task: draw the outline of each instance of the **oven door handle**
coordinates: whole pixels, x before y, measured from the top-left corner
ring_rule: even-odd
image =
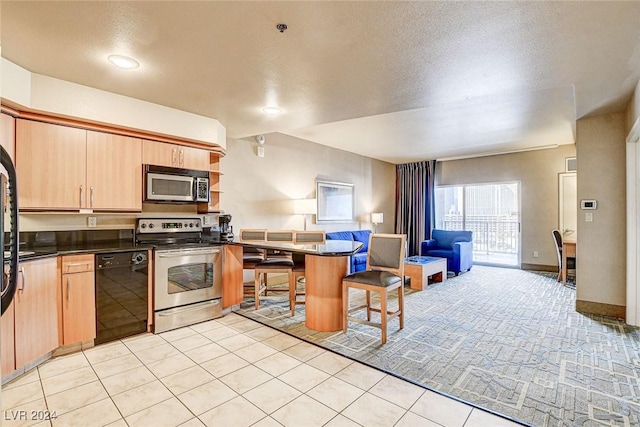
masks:
[[[156,254],[160,258],[174,258],[187,256],[192,255],[201,255],[218,254],[221,252],[218,250],[208,250],[204,251],[190,251],[178,252],[167,254],[162,253]]]

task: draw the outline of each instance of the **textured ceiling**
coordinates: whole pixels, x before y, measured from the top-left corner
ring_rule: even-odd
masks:
[[[180,1],[158,2],[15,2],[1,1],[2,56],[30,71],[218,119],[227,129],[227,136],[236,139],[278,132],[395,163],[527,149],[574,142],[576,117],[624,110],[640,77],[640,2],[312,2],[200,2]],[[106,62],[107,55],[115,53],[136,57],[142,67],[132,71],[117,70]],[[285,112],[278,117],[266,117],[261,110],[267,104],[278,104]],[[284,34],[275,30],[279,21],[289,25]]]

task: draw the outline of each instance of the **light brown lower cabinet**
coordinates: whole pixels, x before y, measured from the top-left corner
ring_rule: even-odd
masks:
[[[62,344],[66,345],[96,339],[96,322],[94,260],[94,254],[63,256],[62,261],[61,291],[62,301],[62,320],[63,340]]]
[[[58,329],[57,292],[59,285],[58,263],[56,257],[41,259],[19,263],[18,285],[14,301],[15,337],[15,367],[20,368],[44,356],[58,347]]]
[[[14,304],[12,303],[0,319],[0,339],[1,337],[0,349],[1,367],[2,377],[14,371],[15,367],[14,316]]]

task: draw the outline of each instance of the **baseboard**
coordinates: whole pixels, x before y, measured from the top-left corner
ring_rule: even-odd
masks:
[[[616,318],[626,320],[626,306],[621,306],[603,303],[593,302],[588,301],[576,300],[576,311],[581,313],[588,314],[593,314]]]
[[[558,272],[558,266],[550,265],[530,264],[526,263],[522,263],[521,265],[521,269],[524,270],[538,271],[553,272]]]

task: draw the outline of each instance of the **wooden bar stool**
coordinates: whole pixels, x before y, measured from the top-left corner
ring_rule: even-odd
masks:
[[[375,327],[380,328],[382,332],[382,345],[387,342],[387,325],[389,320],[398,317],[400,329],[404,328],[404,273],[405,235],[393,234],[371,234],[369,242],[369,249],[366,270],[351,274],[345,277],[342,282],[343,312],[343,330],[346,334],[349,320]],[[349,307],[350,288],[365,290],[366,303],[355,307]],[[389,292],[397,289],[398,295],[398,309],[390,312],[387,307]],[[371,292],[377,292],[380,296],[380,308],[373,307],[371,303]],[[366,320],[350,316],[348,314],[366,308]],[[371,321],[371,312],[380,313],[381,323],[375,323]]]
[[[268,250],[265,259],[257,264],[254,268],[254,286],[255,308],[259,309],[260,299],[260,295],[268,296],[268,292],[289,292],[290,285],[293,279],[293,271],[294,263],[290,252],[278,250]],[[293,243],[295,231],[291,230],[267,230],[266,235],[266,242]],[[283,273],[287,274],[289,288],[285,289],[274,289],[268,287],[268,275],[273,273]]]

